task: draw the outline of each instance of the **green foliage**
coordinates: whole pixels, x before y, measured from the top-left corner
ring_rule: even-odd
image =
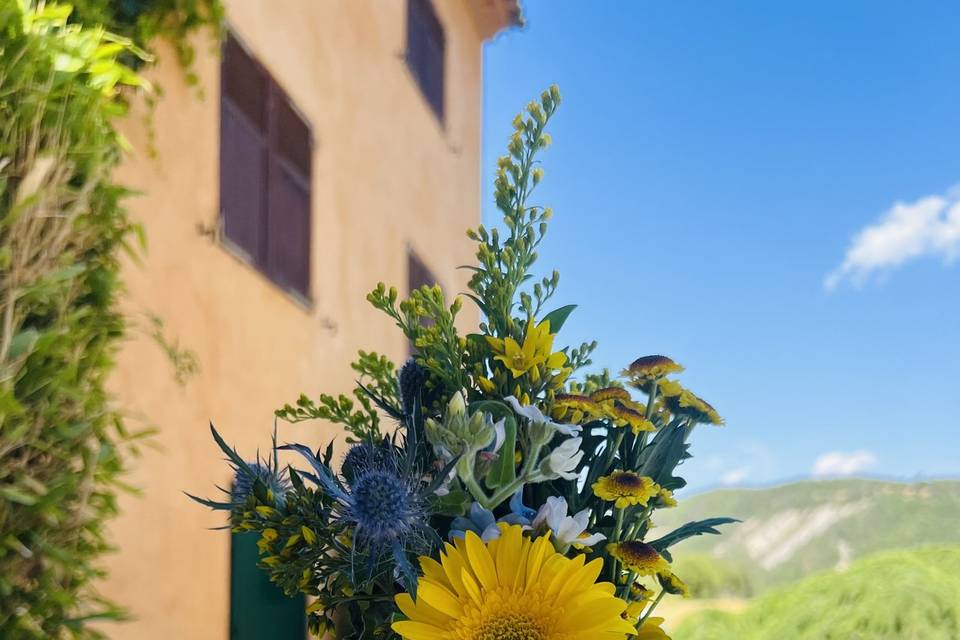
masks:
[[[97,637],[84,625],[90,619],[120,616],[118,608],[95,595],[90,583],[101,574],[95,560],[107,549],[103,523],[117,512],[116,495],[134,438],[110,404],[105,385],[126,323],[117,308],[120,252],[127,247],[134,228],[119,202],[126,193],[109,178],[119,160],[122,143],[111,123],[125,111],[116,94],[120,85],[140,85],[139,77],[119,59],[137,52],[127,41],[99,29],[67,24],[69,7],[50,4],[38,9],[17,0],[0,0],[0,251],[0,581],[0,637],[10,640]]]
[[[156,39],[163,39],[171,44],[190,84],[196,84],[198,79],[192,68],[197,54],[190,38],[192,32],[205,27],[211,29],[219,38],[222,34],[225,22],[224,6],[220,0],[73,0],[73,20],[86,25],[103,25],[112,32],[127,38],[143,50],[149,50]],[[137,59],[125,60],[136,65]]]
[[[960,547],[891,552],[860,559],[846,571],[822,573],[806,579],[795,585],[774,591],[756,601],[740,614],[708,612],[695,615],[685,621],[673,636],[675,640],[767,640],[773,638],[788,640],[953,640],[960,637]]]
[[[300,395],[295,404],[287,404],[276,412],[277,417],[292,423],[318,419],[341,425],[354,437],[347,437],[349,443],[372,439],[377,440],[381,437],[380,418],[369,396],[360,389],[354,389],[356,401],[341,393],[337,398],[327,394],[321,394],[318,401],[313,400],[304,394]]]

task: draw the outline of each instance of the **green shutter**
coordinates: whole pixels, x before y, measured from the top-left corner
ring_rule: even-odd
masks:
[[[304,640],[306,636],[305,599],[302,594],[289,598],[275,585],[269,581],[267,574],[257,567],[258,556],[257,541],[260,535],[255,532],[232,534],[231,549],[231,567],[230,640]]]

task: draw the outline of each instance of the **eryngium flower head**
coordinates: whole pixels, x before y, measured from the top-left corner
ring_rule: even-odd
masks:
[[[354,445],[345,454],[341,468],[341,473],[348,484],[353,484],[358,474],[368,469],[380,467],[386,463],[390,455],[391,444],[387,440],[379,444],[365,442]]]
[[[349,500],[349,516],[356,522],[358,534],[378,542],[384,542],[401,537],[411,531],[423,513],[417,502],[416,496],[404,479],[392,471],[370,470],[358,475],[352,485]]]
[[[404,413],[407,415],[412,415],[415,402],[423,402],[424,386],[428,377],[427,371],[417,363],[414,358],[409,358],[401,368],[399,373],[398,380],[403,408]]]
[[[340,504],[339,515],[356,527],[356,540],[362,544],[367,542],[379,545],[403,538],[415,531],[427,515],[425,500],[420,494],[421,481],[413,474],[405,474],[399,453],[388,440],[380,444],[364,443],[352,446],[345,457],[342,473],[346,483],[334,491]]]
[[[245,468],[237,468],[231,492],[231,499],[234,505],[240,506],[244,504],[253,491],[256,481],[261,481],[272,494],[277,506],[282,508],[285,501],[285,495],[291,489],[285,470],[278,470],[271,465],[257,462],[248,463],[248,467],[253,473],[252,477]]]

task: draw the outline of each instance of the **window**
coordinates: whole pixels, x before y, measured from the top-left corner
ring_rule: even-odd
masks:
[[[302,593],[288,598],[279,587],[270,581],[268,575],[255,565],[259,559],[257,544],[260,535],[255,532],[231,533],[230,620],[230,640],[260,640],[267,638],[274,640],[303,640],[306,636],[305,598]]]
[[[445,39],[443,28],[434,10],[431,0],[407,0],[407,30],[406,61],[425,99],[441,122],[444,120],[444,101]]]
[[[311,170],[312,146],[310,128],[283,91],[263,67],[249,55],[231,35],[225,43],[221,77],[220,210],[224,236],[228,243],[280,287],[306,298],[310,295]]]

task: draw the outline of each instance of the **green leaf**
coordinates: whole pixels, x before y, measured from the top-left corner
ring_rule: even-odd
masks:
[[[33,496],[15,487],[4,487],[0,489],[0,494],[9,501],[18,503],[23,505],[30,506],[36,504],[36,498]]]
[[[9,346],[8,355],[9,359],[17,359],[23,356],[29,355],[32,351],[40,335],[38,331],[32,327],[19,332],[12,339]]]
[[[443,496],[433,496],[430,500],[431,509],[437,514],[454,517],[464,515],[471,501],[470,495],[466,492],[462,490],[454,490]]]
[[[739,520],[728,517],[717,517],[704,520],[689,522],[660,538],[648,543],[669,561],[673,561],[667,548],[688,538],[706,534],[720,535],[720,531],[714,527],[721,525],[741,522]]]
[[[510,418],[514,415],[512,410],[509,406],[502,402],[497,400],[483,400],[474,402],[469,405],[469,410],[471,414],[479,411],[491,414],[495,419]]]
[[[555,334],[559,332],[562,327],[571,313],[576,307],[578,305],[570,304],[556,309],[545,316],[541,321],[550,321],[550,332]]]

